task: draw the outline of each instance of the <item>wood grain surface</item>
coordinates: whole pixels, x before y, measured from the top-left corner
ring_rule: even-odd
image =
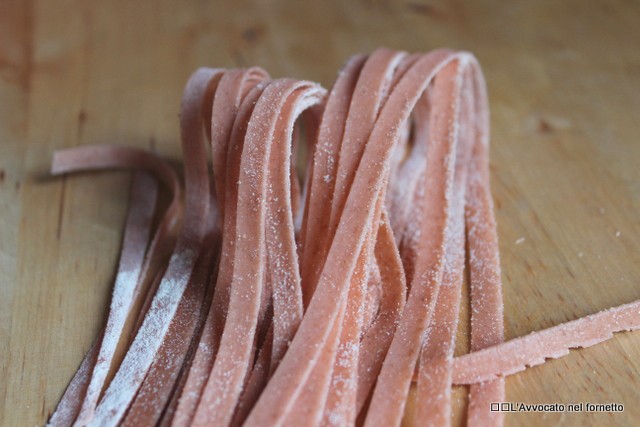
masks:
[[[441,46],[470,50],[477,55],[487,75],[492,113],[492,184],[498,219],[503,273],[507,339],[640,298],[640,4],[636,1],[402,1],[174,1],[0,0],[0,426],[30,426],[45,423],[105,318],[122,234],[131,177],[125,173],[104,173],[51,180],[46,175],[54,149],[96,143],[108,143],[150,148],[177,161],[180,157],[177,114],[183,84],[197,66],[233,67],[260,64],[274,76],[293,76],[331,84],[340,65],[351,55],[381,46],[422,52]],[[616,402],[624,405],[624,413],[606,414],[580,413],[508,414],[507,426],[556,425],[639,425],[640,415],[640,333],[623,333],[604,343],[508,378],[507,400],[528,403]],[[455,388],[455,421],[459,425],[465,406],[465,388]],[[462,322],[458,353],[466,349]],[[407,424],[419,426],[408,407]]]

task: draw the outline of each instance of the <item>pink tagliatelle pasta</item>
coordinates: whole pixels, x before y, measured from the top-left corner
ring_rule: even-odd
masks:
[[[502,425],[502,413],[490,411],[489,403],[504,400],[504,377],[568,352],[569,348],[589,346],[608,339],[616,331],[640,329],[639,301],[503,343],[503,312],[497,234],[489,183],[488,104],[484,79],[476,59],[469,53],[444,50],[419,55],[383,49],[349,59],[329,91],[315,83],[287,78],[273,80],[263,69],[199,69],[187,81],[180,117],[185,176],[184,188],[167,162],[148,152],[115,146],[88,146],[56,152],[51,173],[124,168],[136,170],[117,277],[106,323],[48,422],[52,426],[189,426],[399,426],[413,381],[417,383],[416,415],[421,425],[447,426],[450,422],[452,384],[470,384],[468,419],[472,425]],[[471,306],[471,354],[453,358],[465,265],[469,267]],[[165,212],[155,212],[159,180],[172,196]],[[304,151],[308,159],[296,159]]]

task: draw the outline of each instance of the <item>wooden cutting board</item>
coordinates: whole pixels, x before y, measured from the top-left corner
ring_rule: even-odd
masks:
[[[188,75],[199,65],[226,67],[260,64],[276,77],[288,75],[331,84],[337,70],[349,55],[382,46],[422,52],[443,46],[474,51],[484,68],[489,87],[492,112],[492,183],[498,220],[503,273],[507,339],[640,298],[640,3],[628,1],[544,1],[478,2],[366,1],[344,2],[258,1],[210,2],[128,1],[41,1],[1,0],[0,11],[0,425],[21,426],[45,423],[105,318],[121,238],[131,177],[123,173],[105,173],[51,180],[46,175],[54,149],[96,143],[113,143],[148,148],[174,159],[180,159],[177,112],[182,89]],[[623,403],[625,412],[612,414],[561,413],[506,415],[507,426],[601,424],[638,425],[640,410],[640,333],[624,333],[605,343],[508,378],[507,401],[530,403]],[[465,388],[455,388],[455,420],[458,425],[465,406]],[[458,352],[466,351],[463,321]]]

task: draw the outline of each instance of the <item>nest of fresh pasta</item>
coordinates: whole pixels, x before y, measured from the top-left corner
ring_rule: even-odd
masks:
[[[180,119],[184,167],[184,185],[166,161],[151,152],[117,146],[84,146],[55,153],[52,174],[108,169],[134,170],[130,204],[110,309],[106,322],[51,417],[50,426],[99,425],[400,426],[411,386],[416,388],[415,416],[433,426],[450,424],[452,384],[470,384],[468,420],[485,425],[501,424],[502,413],[490,411],[490,403],[505,401],[504,377],[568,352],[569,348],[588,346],[608,339],[613,332],[640,328],[640,303],[636,302],[503,343],[503,310],[497,235],[489,182],[489,109],[484,79],[477,61],[470,53],[439,50],[424,55],[380,49],[369,55],[354,56],[343,67],[329,92],[314,82],[272,78],[262,69],[198,69],[188,81],[182,101]],[[464,276],[470,289],[470,354],[453,357]],[[296,171],[299,152],[308,152],[301,174]],[[169,194],[170,204],[159,203],[161,193]]]

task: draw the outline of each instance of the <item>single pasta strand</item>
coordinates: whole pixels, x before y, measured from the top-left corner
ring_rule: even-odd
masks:
[[[479,67],[474,67],[473,85],[469,93],[473,93],[479,118],[476,122],[479,142],[474,145],[468,168],[469,172],[468,195],[466,214],[466,221],[469,245],[471,316],[471,350],[474,351],[503,341],[503,307],[497,234],[489,183],[488,134],[488,117],[486,91]],[[468,418],[470,423],[481,426],[502,426],[504,418],[503,412],[489,410],[492,402],[501,402],[505,400],[505,384],[502,378],[490,382],[472,385],[469,392]]]
[[[528,367],[539,365],[544,363],[546,359],[555,359],[569,354],[569,349],[589,347],[612,338],[613,333],[624,331],[634,331],[640,329],[640,299],[636,301],[605,310],[594,314],[529,334],[521,337],[455,358],[454,363],[453,383],[458,384],[473,384],[492,380],[522,371]]]

